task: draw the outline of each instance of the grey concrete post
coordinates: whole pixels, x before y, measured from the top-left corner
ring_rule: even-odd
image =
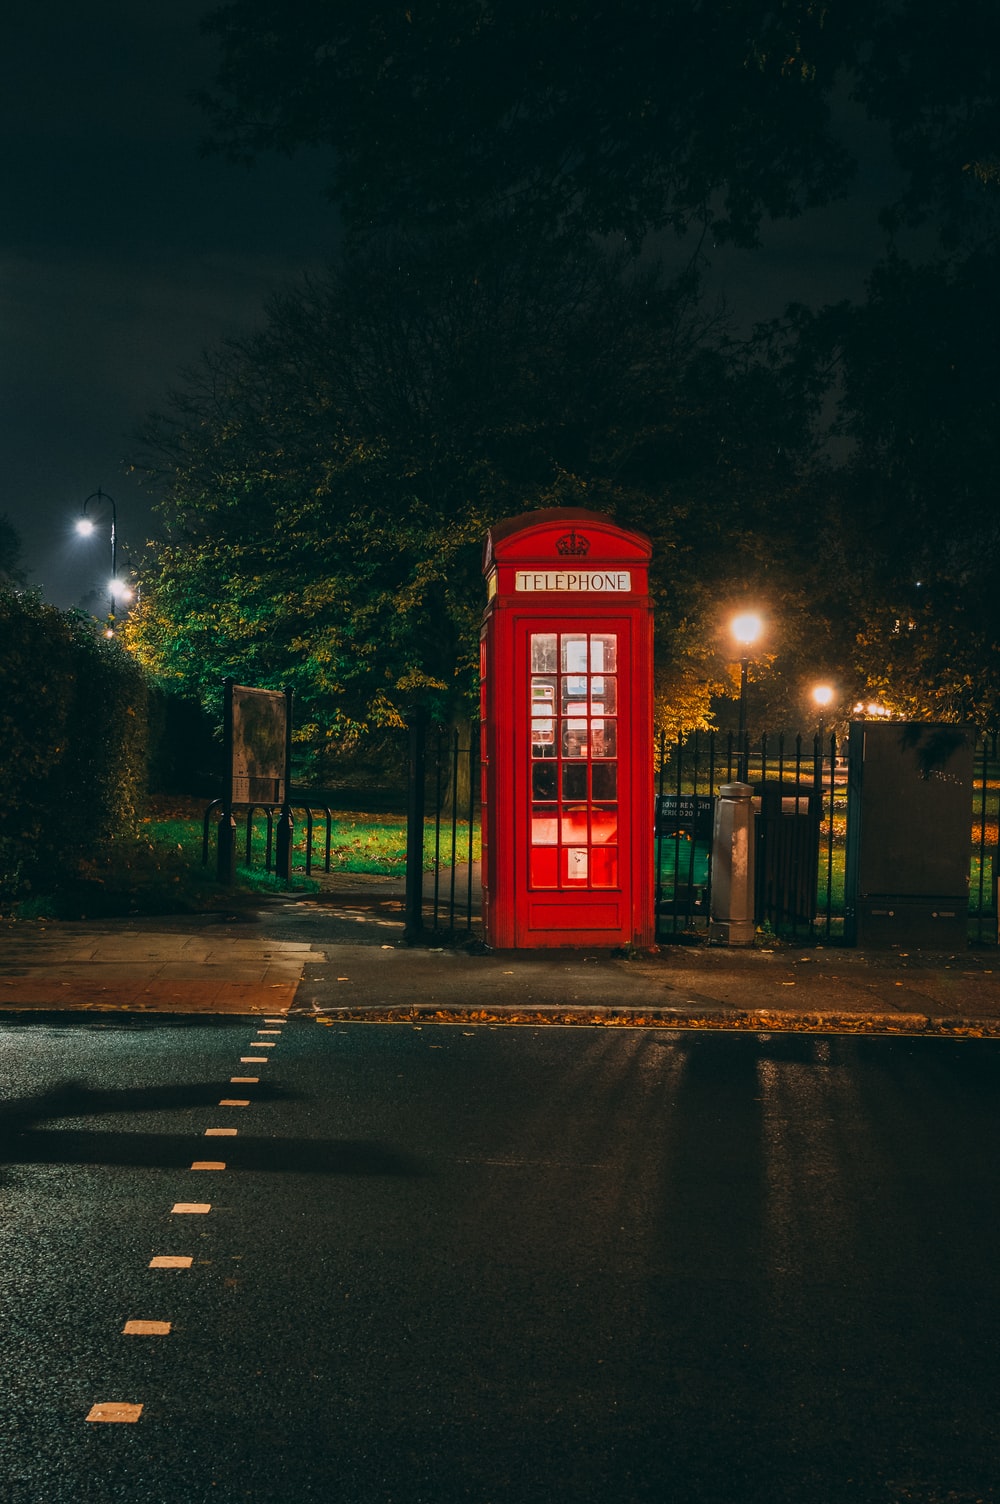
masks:
[[[747,946],[753,943],[755,934],[754,911],[754,814],[752,806],[753,787],[743,781],[720,785],[716,803],[713,836],[713,856],[710,936],[713,940],[733,946]]]

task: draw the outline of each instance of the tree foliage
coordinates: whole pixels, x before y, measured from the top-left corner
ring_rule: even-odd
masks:
[[[841,381],[837,432],[853,446],[835,481],[835,503],[841,515],[845,594],[858,621],[855,660],[868,688],[899,713],[973,720],[994,727],[1000,719],[1000,518],[996,502],[996,435],[1000,426],[1000,383],[996,360],[996,332],[1000,325],[1000,260],[995,251],[979,251],[921,266],[893,257],[876,269],[865,304],[828,310],[810,323],[810,334],[821,359],[835,360]]]
[[[757,665],[759,702],[792,719],[810,676],[834,672],[846,697],[879,695],[907,714],[996,718],[996,525],[988,452],[997,421],[990,333],[996,326],[1000,114],[993,0],[944,0],[931,27],[919,0],[808,0],[579,4],[429,0],[420,4],[229,0],[206,19],[221,59],[209,109],[216,147],[237,158],[310,146],[330,151],[331,188],[355,252],[330,283],[276,302],[267,331],[212,355],[151,435],[176,527],[135,637],[149,659],[206,682],[237,661],[263,676],[292,671],[330,728],[395,718],[408,686],[462,695],[472,673],[478,541],[490,519],[532,506],[581,501],[650,531],[656,544],[660,704],[672,728],[704,722],[712,695],[728,689],[723,623],[730,604],[762,604],[772,623],[768,650]],[[673,282],[602,259],[593,246],[615,237],[634,252],[663,230],[751,247],[765,218],[791,216],[843,193],[855,165],[836,118],[849,96],[887,133],[900,177],[882,216],[889,235],[920,224],[935,232],[949,259],[920,267],[893,251],[875,274],[863,306],[792,314],[748,349],[735,346],[699,311],[694,274]],[[824,396],[837,415],[825,464],[803,437]]]
[[[917,0],[882,0],[871,7],[866,31],[869,36],[854,79],[854,93],[873,119],[887,124],[896,160],[905,175],[902,190],[883,216],[889,228],[932,223],[947,246],[995,241],[1000,197],[1000,58],[996,44],[997,14],[993,0],[940,0],[931,26]]]
[[[436,701],[441,716],[466,713],[476,686],[482,540],[491,521],[540,506],[586,504],[651,533],[659,566],[655,584],[664,671],[663,696],[683,718],[704,719],[712,689],[726,683],[715,626],[721,602],[755,571],[798,573],[796,535],[779,521],[802,481],[797,459],[810,407],[801,385],[792,391],[778,354],[765,358],[731,342],[699,306],[694,283],[592,248],[512,244],[475,258],[464,243],[448,258],[438,236],[430,246],[390,244],[338,264],[326,278],[274,299],[265,329],[211,352],[145,434],[149,469],[164,489],[163,516],[169,531],[128,632],[130,643],[148,666],[210,696],[227,673],[261,685],[293,684],[305,737],[316,742],[399,720],[415,692]]]
[[[684,0],[624,0],[615,6],[511,0],[499,6],[475,0],[426,0],[410,5],[371,0],[361,6],[341,0],[233,0],[210,13],[204,28],[219,41],[221,60],[214,93],[205,100],[213,121],[215,142],[237,159],[308,145],[333,147],[333,191],[350,228],[451,225],[515,214],[521,224],[643,236],[651,228],[709,226],[714,237],[753,245],[762,215],[790,215],[829,198],[845,181],[850,161],[830,130],[829,99],[838,68],[853,54],[852,24],[865,9],[855,0],[829,8],[804,0],[765,6],[750,0],[696,6]]]
[[[842,193],[857,163],[838,131],[833,105],[848,92],[888,129],[905,185],[887,214],[892,223],[934,221],[955,232],[983,203],[976,186],[998,182],[1000,123],[994,0],[942,0],[930,26],[922,0],[845,0],[832,7],[809,0],[724,0],[705,6],[682,0],[624,0],[613,6],[554,0],[542,6],[521,0],[428,0],[410,5],[374,0],[360,6],[336,0],[231,0],[210,13],[203,26],[217,40],[221,59],[213,91],[203,99],[213,124],[213,144],[237,159],[307,146],[332,148],[332,191],[350,229],[448,225],[516,216],[522,224],[643,237],[653,229],[706,227],[714,240],[754,245],[762,218],[791,216]]]

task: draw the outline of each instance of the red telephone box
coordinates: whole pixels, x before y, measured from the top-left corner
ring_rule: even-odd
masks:
[[[486,942],[494,948],[651,945],[653,938],[652,620],[648,592],[649,540],[617,526],[605,515],[580,509],[557,508],[533,512],[496,524],[487,536],[484,558],[488,597],[481,642],[482,710],[483,901]]]

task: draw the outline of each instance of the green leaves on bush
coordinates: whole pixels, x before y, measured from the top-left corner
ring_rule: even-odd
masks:
[[[4,795],[0,803],[0,901],[7,902],[46,888],[119,841],[134,836],[145,791],[147,726],[147,690],[144,672],[114,639],[108,640],[93,619],[46,605],[37,594],[0,587],[0,778]]]

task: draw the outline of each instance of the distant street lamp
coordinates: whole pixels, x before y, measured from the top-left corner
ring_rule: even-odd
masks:
[[[117,578],[117,508],[114,499],[99,487],[96,492],[88,496],[83,503],[83,514],[76,525],[77,531],[81,536],[90,536],[95,530],[95,524],[87,514],[91,502],[107,502],[111,510],[110,540],[111,548],[111,579],[109,585],[110,607],[106,636],[114,636],[116,613],[116,599],[130,600],[132,593],[129,587]]]
[[[734,617],[730,624],[731,633],[743,650],[740,659],[741,671],[739,709],[737,769],[737,781],[746,782],[748,771],[748,750],[746,742],[746,720],[749,650],[759,637],[763,628],[762,618],[754,612],[743,612]]]
[[[817,747],[818,751],[814,767],[814,781],[818,788],[822,782],[822,772],[824,753],[823,741],[824,733],[824,712],[833,701],[835,692],[829,684],[817,684],[812,689],[811,696],[818,713]]]

